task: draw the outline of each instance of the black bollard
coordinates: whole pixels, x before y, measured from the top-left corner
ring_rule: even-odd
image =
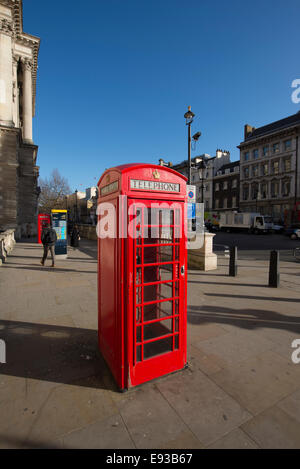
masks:
[[[279,261],[279,251],[270,251],[270,257],[269,278],[269,287],[277,288],[280,286],[280,282]]]
[[[234,277],[236,277],[238,272],[237,261],[237,247],[235,246],[230,248],[230,252],[229,271],[229,276]]]

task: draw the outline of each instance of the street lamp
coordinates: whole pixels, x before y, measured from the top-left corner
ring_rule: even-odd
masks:
[[[188,183],[190,186],[191,182],[191,125],[195,116],[195,115],[191,110],[191,106],[188,107],[188,112],[185,113],[184,117],[186,120],[186,124],[188,127]]]
[[[171,162],[168,162],[168,163],[164,161],[165,160],[161,158],[160,160],[159,158],[159,165],[162,166],[171,168],[173,165]]]
[[[76,209],[75,218],[75,222],[78,223],[78,204],[77,197],[78,191],[76,188],[75,193],[75,199]]]

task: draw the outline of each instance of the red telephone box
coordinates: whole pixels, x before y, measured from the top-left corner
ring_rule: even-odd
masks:
[[[98,184],[99,191],[98,208],[98,331],[99,347],[114,376],[119,388],[123,390],[161,376],[184,368],[186,364],[187,292],[186,205],[186,178],[172,169],[149,164],[132,164],[118,167],[105,171]]]
[[[42,244],[41,237],[42,232],[47,223],[51,224],[51,219],[50,215],[46,214],[39,214],[38,217],[38,243],[41,244]]]

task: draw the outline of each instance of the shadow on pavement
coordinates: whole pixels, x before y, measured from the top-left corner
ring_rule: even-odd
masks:
[[[6,357],[7,363],[1,365],[1,374],[51,382],[118,391],[110,371],[98,349],[97,331],[88,329],[48,325],[11,321],[0,320],[0,338],[6,342]]]
[[[234,283],[224,282],[207,282],[200,280],[201,281],[196,281],[188,280],[188,283],[200,285],[199,286],[203,285],[201,284],[215,285],[220,285],[231,286],[235,286],[240,287],[238,286],[255,287],[265,287],[268,285],[260,284],[248,284],[238,283],[232,282]],[[222,294],[221,294],[220,296],[227,296]],[[226,277],[225,274],[224,277]]]
[[[299,298],[291,298],[271,297],[254,296],[246,295],[241,295],[229,294],[205,293],[205,296],[211,296],[225,298],[223,297],[230,298],[234,298],[249,299],[253,300],[272,301],[292,302],[299,303],[300,305],[300,301]]]
[[[8,449],[9,448],[20,449],[60,449],[62,448],[58,444],[46,442],[39,442],[32,440],[24,439],[16,437],[10,437],[4,434],[0,434],[0,440],[3,445],[3,443],[7,444]]]
[[[188,306],[188,322],[191,324],[215,323],[233,325],[241,328],[253,330],[260,328],[268,328],[285,330],[294,333],[300,334],[300,317],[282,315],[276,312],[267,310],[251,309],[247,308],[243,309],[237,309],[224,307],[220,307],[208,305],[204,305],[200,306]]]
[[[97,260],[98,253],[97,248],[97,244],[95,241],[95,245],[93,248],[88,246],[81,243],[77,249],[87,255],[91,257],[96,260]]]
[[[57,273],[63,273],[68,272],[68,273],[72,272],[96,274],[96,270],[91,271],[83,270],[78,270],[62,268],[57,263],[54,269],[53,267],[52,269],[51,264],[49,260],[49,266],[45,265],[44,267],[40,266],[40,267],[36,264],[26,264],[26,266],[23,266],[18,263],[15,263],[9,262],[9,264],[5,264],[5,268],[10,268],[15,269],[18,265],[17,269],[29,270],[34,271],[40,271],[49,272],[49,271]]]

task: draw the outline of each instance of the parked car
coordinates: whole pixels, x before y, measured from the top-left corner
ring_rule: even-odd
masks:
[[[294,240],[299,239],[300,239],[300,224],[295,224],[291,225],[285,229],[284,234]]]
[[[272,228],[272,232],[275,233],[283,233],[284,231],[284,226],[279,224],[273,224]]]
[[[213,233],[219,231],[219,225],[211,223],[212,222],[207,222],[206,221],[205,226],[208,232]]]

